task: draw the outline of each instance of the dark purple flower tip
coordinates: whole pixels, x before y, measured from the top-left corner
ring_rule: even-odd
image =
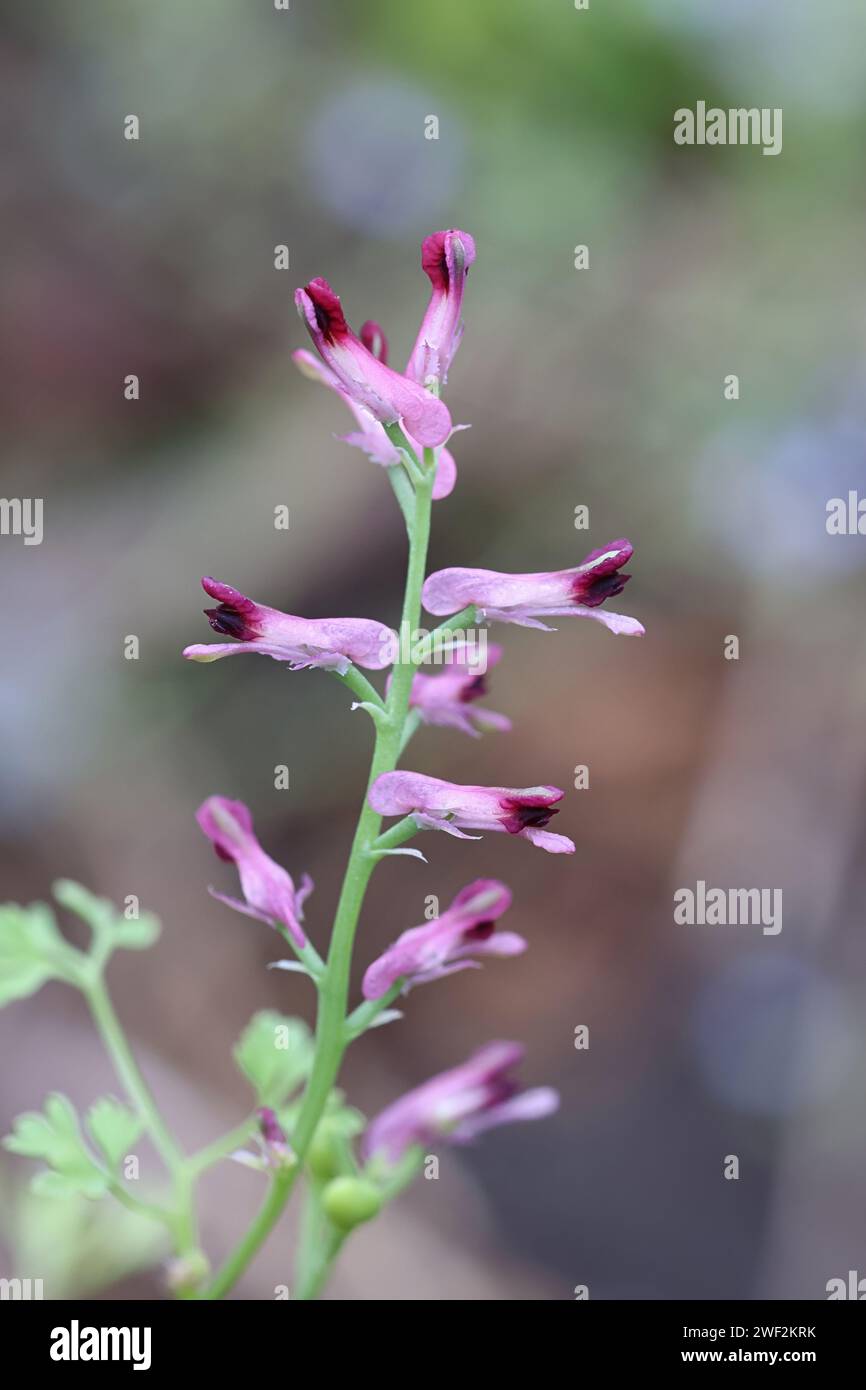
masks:
[[[324,278],[316,277],[305,286],[305,290],[313,306],[318,326],[326,341],[331,344],[339,339],[349,335],[350,331],[343,312],[340,298]]]
[[[621,593],[631,576],[620,572],[622,568],[630,559],[633,553],[633,547],[627,539],[620,539],[589,553],[574,580],[572,587],[572,597],[575,602],[587,607],[599,606],[607,599]]]
[[[235,863],[239,860],[237,843],[240,837],[253,834],[253,822],[248,808],[243,803],[216,796],[208,798],[196,812],[196,818],[200,827],[211,842],[216,856],[225,862]]]
[[[489,692],[485,675],[478,675],[460,686],[459,697],[460,703],[470,703],[483,697]]]
[[[251,619],[257,608],[256,604],[231,586],[219,582],[206,576],[202,581],[202,586],[207,594],[220,602],[217,608],[203,610],[212,628],[218,633],[244,640],[252,640],[261,635]]]
[[[467,269],[475,260],[475,246],[473,238],[467,233],[451,229],[437,232],[425,238],[422,244],[422,267],[435,289],[448,291],[453,281],[459,282]]]
[[[380,325],[374,321],[368,320],[362,326],[359,334],[362,343],[373,356],[386,365],[388,360],[388,340]]]
[[[613,597],[621,592],[632,575],[628,574],[611,574],[592,580],[588,585],[579,583],[575,585],[574,596],[576,601],[588,607],[598,606],[608,598]]]
[[[493,920],[476,923],[474,926],[468,928],[463,932],[462,941],[467,944],[473,942],[488,940],[494,933],[496,929],[496,924]]]
[[[278,1121],[274,1110],[268,1107],[261,1107],[256,1111],[259,1121],[259,1129],[264,1141],[269,1144],[286,1144],[286,1137]]]
[[[499,803],[507,813],[502,822],[507,832],[511,834],[518,834],[526,828],[544,828],[559,810],[552,806],[552,802],[561,798],[562,793],[558,792],[557,796],[528,796],[524,798],[508,798]]]

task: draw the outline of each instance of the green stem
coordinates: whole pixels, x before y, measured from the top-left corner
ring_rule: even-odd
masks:
[[[293,1184],[297,1168],[273,1175],[266,1197],[253,1221],[202,1297],[208,1299],[220,1299],[230,1290],[256,1254],[281,1215]]]
[[[374,1000],[367,1000],[353,1011],[345,1021],[346,1043],[353,1041],[372,1027],[378,1016],[391,1006],[400,995],[406,980],[402,977],[381,997]]]
[[[318,1297],[330,1275],[333,1264],[346,1238],[346,1233],[332,1228],[328,1232],[318,1252],[318,1259],[313,1262],[304,1279],[295,1291],[295,1301],[310,1301]]]
[[[141,1073],[112,1004],[103,979],[99,976],[88,984],[84,990],[96,1027],[118,1075],[130,1098],[138,1109],[153,1143],[172,1175],[176,1176],[184,1166],[184,1156],[161,1116],[153,1096]]]
[[[388,477],[404,518],[408,535],[411,537],[414,515],[414,489],[401,464],[387,467]]]
[[[156,1204],[142,1201],[132,1195],[114,1175],[106,1172],[105,1176],[109,1190],[116,1200],[127,1209],[136,1214],[161,1223],[170,1229],[174,1229],[174,1213],[167,1208],[162,1207]]]
[[[350,690],[357,696],[360,702],[367,703],[384,710],[384,703],[379,693],[366,677],[355,666],[350,665],[345,673],[334,672],[337,678]]]
[[[306,1183],[300,1221],[295,1263],[295,1290],[300,1289],[306,1286],[312,1275],[317,1262],[324,1220],[320,1197],[320,1185],[313,1179],[308,1177]]]
[[[287,929],[281,925],[278,928],[280,935],[314,981],[318,981],[326,965],[310,941],[306,941],[304,946],[299,946]]]
[[[98,1032],[121,1082],[144,1122],[146,1130],[172,1177],[173,1206],[161,1217],[171,1230],[177,1253],[182,1255],[198,1249],[198,1229],[193,1195],[194,1176],[183,1153],[164,1121],[151,1091],[142,1075],[114,1008],[100,971],[82,986]]]
[[[410,712],[405,724],[401,741],[401,746],[400,750],[401,754],[405,749],[419,727],[421,722],[421,715],[419,709],[413,709]]]
[[[376,862],[368,850],[380,831],[381,817],[370,807],[366,794],[377,777],[397,767],[416,665],[411,650],[399,651],[394,666],[384,720],[376,723],[376,739],[367,787],[345,874],[334,923],[325,973],[320,983],[314,1062],[292,1138],[292,1147],[299,1162],[278,1185],[276,1180],[256,1218],[203,1296],[212,1300],[223,1297],[249,1265],[282,1214],[339,1072],[346,1045],[345,1022],[354,936],[368,883]],[[425,467],[416,486],[406,582],[400,630],[401,634],[415,630],[419,624],[429,536],[435,461],[431,451],[425,451]],[[313,1291],[302,1296],[313,1297],[328,1271],[325,1267]]]
[[[405,817],[376,838],[370,846],[369,852],[372,857],[382,857],[393,852],[408,840],[414,838],[419,832],[419,827],[413,815]]]
[[[192,1177],[197,1177],[217,1162],[228,1157],[244,1143],[248,1140],[257,1127],[257,1116],[253,1114],[229,1132],[201,1149],[187,1159],[187,1168]]]
[[[470,605],[439,625],[430,633],[426,640],[419,644],[417,655],[419,665],[430,660],[442,646],[450,646],[450,634],[460,631],[467,627],[474,627],[478,625],[476,609],[475,605]],[[440,640],[449,635],[449,641],[447,645]]]

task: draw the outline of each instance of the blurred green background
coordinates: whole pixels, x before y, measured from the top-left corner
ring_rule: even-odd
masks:
[[[336,681],[249,658],[198,669],[179,659],[182,646],[209,638],[198,579],[208,573],[290,613],[398,618],[406,538],[383,472],[333,437],[350,427],[339,402],[297,375],[289,354],[307,341],[290,299],[295,285],[324,274],[341,294],[350,323],[379,319],[401,365],[428,297],[419,241],[441,226],[470,230],[479,247],[465,302],[466,335],[448,384],[459,484],[435,510],[431,562],[526,570],[566,567],[617,535],[634,541],[633,580],[617,606],[646,623],[642,642],[618,641],[594,624],[563,620],[555,637],[508,627],[488,704],[513,717],[515,732],[471,742],[450,731],[423,730],[409,759],[419,770],[470,783],[572,785],[574,765],[589,764],[590,789],[569,794],[555,827],[578,842],[573,859],[551,859],[501,835],[475,845],[429,836],[428,865],[394,860],[375,879],[359,934],[358,971],[402,930],[478,874],[502,876],[516,892],[508,925],[531,939],[529,954],[413,993],[405,1020],[358,1044],[345,1071],[353,1100],[369,1113],[494,1036],[527,1041],[527,1081],[559,1085],[564,1105],[553,1121],[496,1132],[472,1151],[446,1151],[439,1182],[423,1182],[350,1246],[330,1296],[345,1299],[567,1299],[583,1283],[593,1298],[822,1298],[827,1280],[864,1265],[864,899],[864,537],[826,535],[826,500],[866,486],[863,254],[866,12],[855,0],[623,0],[577,12],[570,0],[295,0],[281,13],[267,0],[39,0],[0,5],[3,130],[0,393],[4,422],[3,495],[45,498],[44,544],[2,537],[2,898],[29,901],[67,874],[118,900],[133,892],[166,923],[158,949],[118,960],[110,978],[144,1065],[188,1145],[204,1142],[240,1117],[247,1097],[228,1050],[256,1007],[311,1014],[307,982],[266,972],[275,938],[208,899],[207,883],[234,887],[196,828],[193,810],[212,791],[249,801],[268,851],[317,882],[306,925],[323,946],[366,774],[370,733]],[[0,1017],[2,1127],[56,1086],[84,1105],[112,1084],[77,997],[55,985]],[[63,1264],[56,1212],[20,1200],[28,1164],[3,1158],[2,1273],[43,1261],[51,1293],[162,1297],[161,1272],[128,1270],[95,1208],[81,1212],[80,1254]],[[784,931],[674,926],[672,892],[701,878],[714,885],[783,888]],[[784,150],[674,146],[673,111],[697,103],[783,108]],[[204,1188],[204,1243],[219,1257],[258,1202],[257,1177],[225,1164]],[[240,1288],[241,1297],[270,1297],[289,1269],[290,1222]],[[141,118],[140,141],[122,139],[127,113]],[[141,400],[124,400],[126,374],[141,376]],[[740,1156],[740,1181],[723,1180],[725,1155]],[[290,791],[273,789],[276,763],[290,766]],[[573,529],[576,505],[590,507],[589,534]],[[590,1050],[573,1050],[576,1025],[590,1025]],[[140,660],[123,660],[125,635],[140,637]],[[723,399],[726,374],[740,376],[740,400]],[[740,636],[740,661],[723,659],[726,635]],[[275,245],[289,246],[291,270],[274,270]],[[289,532],[273,529],[276,505],[291,508]],[[576,245],[589,246],[589,269],[574,270]]]

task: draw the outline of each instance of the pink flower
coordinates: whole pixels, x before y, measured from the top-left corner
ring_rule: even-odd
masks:
[[[468,1143],[485,1130],[507,1123],[545,1117],[558,1109],[559,1099],[555,1090],[545,1087],[520,1092],[511,1074],[524,1057],[524,1050],[518,1043],[492,1042],[474,1053],[464,1064],[439,1075],[407,1094],[383,1111],[369,1126],[362,1143],[366,1158],[381,1154],[389,1164],[395,1164],[415,1143],[426,1147],[443,1136],[457,1143]]]
[[[215,795],[205,800],[196,813],[198,824],[212,844],[218,857],[235,864],[238,870],[244,898],[243,902],[210,889],[213,896],[236,910],[273,926],[280,924],[286,927],[296,945],[302,949],[307,943],[300,923],[303,919],[302,904],[314,887],[309,875],[303,874],[300,889],[296,890],[292,879],[286,870],[272,860],[260,846],[254,833],[251,813],[244,803]]]
[[[416,382],[394,371],[378,359],[347,326],[339,298],[324,279],[318,278],[296,291],[295,300],[319,354],[346,396],[365,409],[377,420],[384,424],[403,422],[408,433],[422,446],[433,447],[443,444],[451,434],[451,419],[446,405]]]
[[[374,462],[385,467],[399,466],[401,459],[399,451],[389,438],[382,424],[366,409],[349,396],[333,373],[307,350],[299,349],[292,354],[293,360],[304,375],[324,385],[341,397],[354,416],[358,426],[357,430],[338,437],[344,442],[360,449]],[[442,447],[438,452],[433,491],[433,500],[440,500],[452,492],[456,482],[456,463],[448,447]],[[375,328],[381,339],[380,351],[386,352],[386,341],[380,329]],[[418,442],[407,432],[408,441],[419,449]],[[362,330],[362,338],[371,325],[365,324]],[[378,341],[370,334],[371,341]]]
[[[475,242],[468,233],[455,229],[433,233],[422,243],[422,266],[434,287],[407,368],[407,375],[420,384],[427,385],[430,381],[445,382],[450,365],[459,345],[463,330],[461,317],[462,301],[469,267],[475,260]]]
[[[351,663],[375,670],[389,666],[396,638],[392,630],[373,620],[352,618],[338,619],[305,619],[258,604],[230,586],[205,577],[201,584],[207,594],[218,601],[218,607],[204,610],[213,630],[238,640],[226,643],[192,645],[184,649],[183,657],[200,662],[209,662],[235,654],[253,652],[288,662],[292,669],[319,667],[345,673]]]
[[[555,786],[542,786],[520,789],[457,784],[409,771],[394,771],[380,775],[369,790],[369,804],[378,814],[386,816],[413,816],[419,828],[443,830],[460,838],[474,838],[463,833],[467,829],[471,830],[504,831],[519,836],[552,853],[573,853],[576,847],[568,837],[548,832],[542,829],[558,811],[552,807],[565,793]]]
[[[454,727],[475,738],[484,727],[507,731],[513,726],[507,716],[473,705],[487,693],[485,674],[479,671],[477,662],[457,660],[436,675],[420,671],[414,676],[409,706],[418,710],[424,723],[433,725]],[[492,644],[487,648],[486,663],[488,668],[498,663],[502,655],[502,647]]]
[[[405,978],[406,988],[435,980],[478,964],[472,957],[519,955],[526,949],[527,943],[516,933],[496,931],[495,922],[511,905],[511,893],[503,883],[493,880],[479,879],[461,890],[448,908],[439,918],[404,932],[366,971],[362,987],[364,998],[370,1000],[380,999],[400,978]]]
[[[621,592],[630,576],[619,572],[634,552],[628,540],[618,540],[590,553],[582,565],[562,571],[525,574],[510,574],[480,569],[451,568],[432,573],[425,581],[422,596],[425,608],[434,615],[451,615],[470,605],[476,605],[479,618],[550,630],[540,619],[555,616],[577,616],[594,618],[619,635],[643,635],[644,629],[636,619],[600,609],[605,600]]]

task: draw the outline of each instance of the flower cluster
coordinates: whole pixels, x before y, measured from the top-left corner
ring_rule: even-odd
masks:
[[[371,861],[390,853],[418,853],[396,848],[419,831],[438,830],[467,841],[493,831],[522,839],[552,854],[573,854],[574,841],[547,829],[565,793],[552,784],[520,788],[458,784],[395,766],[417,723],[450,727],[475,737],[485,729],[510,730],[509,719],[477,703],[486,693],[486,671],[502,659],[502,647],[490,646],[483,669],[469,649],[456,644],[446,669],[432,674],[399,657],[394,630],[367,617],[304,618],[259,604],[228,585],[205,577],[203,587],[216,606],[204,610],[212,627],[226,642],[186,647],[185,657],[205,663],[237,653],[262,653],[295,669],[316,667],[332,671],[351,684],[377,725],[378,768],[361,821],[357,853]],[[299,349],[293,357],[301,371],[342,397],[356,427],[341,438],[393,474],[413,544],[417,543],[404,499],[445,499],[454,489],[458,468],[447,445],[455,429],[441,394],[462,335],[462,309],[467,277],[477,255],[472,236],[452,228],[425,238],[421,258],[432,292],[413,349],[402,373],[389,364],[386,333],[371,320],[356,334],[348,325],[340,299],[325,279],[315,278],[295,293],[296,305],[318,355]],[[599,621],[615,634],[640,635],[640,623],[603,606],[624,589],[633,546],[625,539],[595,549],[577,566],[537,573],[509,573],[473,568],[448,568],[418,579],[414,599],[443,622],[441,636],[453,637],[459,615],[471,624],[516,624],[550,632],[547,619],[578,615]],[[369,1125],[361,1147],[371,1173],[381,1172],[442,1135],[464,1143],[495,1124],[549,1115],[559,1102],[549,1087],[519,1093],[513,1074],[524,1052],[517,1043],[495,1042],[395,1102]],[[511,904],[511,891],[500,881],[481,878],[464,886],[441,916],[405,931],[364,971],[360,1012],[367,1024],[401,992],[478,965],[484,958],[518,956],[528,947],[523,937],[498,925]],[[311,948],[301,927],[301,904],[313,887],[306,874],[296,890],[292,877],[259,846],[248,808],[238,802],[211,795],[198,810],[198,822],[218,855],[236,865],[244,900],[214,896],[280,930],[304,961]],[[288,1142],[275,1115],[262,1111],[260,1143],[265,1163],[284,1160]],[[359,673],[392,667],[382,696]],[[326,965],[315,956],[326,975],[339,948],[334,942]],[[400,823],[381,833],[381,818],[400,817]]]

